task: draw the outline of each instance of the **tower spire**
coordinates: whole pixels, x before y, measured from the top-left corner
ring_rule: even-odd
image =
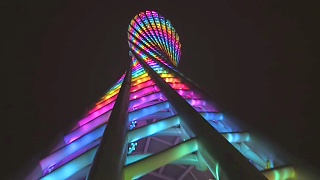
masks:
[[[52,151],[40,158],[34,169],[20,179],[42,179],[46,180],[57,179],[88,179],[92,180],[109,179],[115,180],[148,179],[195,179],[232,179],[252,179],[257,180],[268,179],[272,180],[317,179],[316,175],[310,172],[300,163],[250,129],[241,122],[224,114],[217,106],[212,98],[179,71],[178,67],[181,57],[181,45],[178,35],[170,21],[154,11],[146,11],[138,14],[131,21],[128,28],[128,35],[129,55],[131,59],[130,67],[96,104],[61,140]]]

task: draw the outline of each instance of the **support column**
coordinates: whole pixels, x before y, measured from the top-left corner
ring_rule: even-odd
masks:
[[[123,180],[123,173],[122,171],[124,166],[126,155],[126,147],[127,131],[129,123],[128,122],[128,112],[129,100],[131,84],[132,66],[132,62],[130,62],[130,66],[123,81],[123,82],[108,122],[108,124],[103,134],[101,141],[94,159],[89,173],[87,179],[90,180],[104,180],[108,179],[117,180]]]
[[[252,166],[248,160],[239,152],[217,131],[191,106],[169,85],[143,60],[139,56],[133,52],[138,61],[142,65],[152,78],[156,84],[164,94],[175,109],[181,117],[181,124],[187,131],[191,137],[196,136],[198,140],[199,144],[199,151],[203,156],[210,169],[215,169],[217,161],[221,168],[226,174],[229,179],[245,179],[266,180],[266,177],[261,174],[256,168]]]

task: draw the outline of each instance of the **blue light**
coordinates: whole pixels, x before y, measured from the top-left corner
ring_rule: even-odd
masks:
[[[136,127],[137,123],[137,121],[131,121],[131,123],[129,127],[130,131],[131,130]]]
[[[134,151],[136,150],[136,146],[139,144],[137,142],[133,142],[129,144],[131,145],[129,148],[128,154],[130,154]]]

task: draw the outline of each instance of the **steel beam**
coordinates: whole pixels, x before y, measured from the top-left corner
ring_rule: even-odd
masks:
[[[250,137],[248,132],[231,132],[229,133],[222,133],[221,135],[227,139],[229,141],[227,142],[233,143],[237,143],[249,141]]]
[[[181,125],[184,127],[191,137],[195,137],[196,136],[199,141],[199,150],[208,165],[210,170],[216,169],[217,163],[226,174],[229,179],[244,179],[267,180],[255,167],[251,165],[249,161],[236,149],[217,131],[187,102],[150,67],[145,61],[140,58],[141,57],[134,52],[135,56],[139,62],[145,69],[168,100],[181,117]]]
[[[159,142],[167,145],[169,146],[173,145],[171,143],[156,137],[151,137],[151,139]]]
[[[158,121],[151,124],[134,129],[128,132],[128,137],[127,141],[130,142],[134,142],[138,140],[157,133],[167,129],[176,125],[179,125],[180,121],[178,114]]]
[[[280,167],[267,170],[261,172],[270,180],[282,180],[291,179],[295,178],[295,171],[293,167],[291,166],[282,166],[284,167]]]
[[[148,137],[143,151],[144,154],[148,152],[149,146],[151,141],[151,137]]]
[[[189,166],[187,170],[186,168],[186,171],[177,179],[179,180],[183,180],[184,177],[188,175],[188,174],[193,168],[193,166]]]
[[[106,179],[119,180],[123,179],[122,169],[124,165],[126,156],[126,143],[128,124],[128,111],[130,91],[131,85],[132,67],[132,63],[130,63],[130,66],[123,81],[118,97],[116,101],[109,120],[108,125],[105,130],[103,136],[96,154],[93,161],[92,166],[88,175],[87,180],[97,180]]]
[[[198,145],[197,146],[197,141],[196,139],[193,139],[186,141],[175,146],[171,148],[165,150],[156,154],[143,159],[136,162],[128,165],[124,167],[125,180],[130,180],[141,177],[142,176],[146,174],[155,170],[160,167],[175,161],[193,152],[197,151]]]
[[[198,166],[202,165],[198,158],[196,154],[189,154],[175,161],[171,162],[170,163],[170,164],[181,165],[189,165],[198,167]],[[150,153],[146,153],[144,154],[140,154],[128,155],[126,161],[127,159],[126,165],[128,165],[136,162],[140,160],[148,157],[153,155],[155,154]]]
[[[174,179],[169,177],[162,174],[157,173],[153,172],[150,172],[152,173],[148,173],[151,175],[159,178],[165,180],[174,180]]]

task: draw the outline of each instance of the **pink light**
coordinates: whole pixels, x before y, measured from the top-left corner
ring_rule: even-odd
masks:
[[[64,137],[64,141],[67,143],[71,141],[71,139],[77,139],[81,137],[99,126],[103,124],[108,122],[111,112],[111,110],[102,115],[78,128],[68,134]]]
[[[77,137],[72,137],[74,138],[70,139],[69,143],[67,144],[69,144],[76,140],[77,139],[79,138]]]
[[[155,83],[151,80],[150,80],[148,81],[147,81],[132,87],[131,90],[131,92],[136,92],[136,91],[152,85]]]
[[[136,92],[130,94],[130,100],[134,99],[133,98],[133,96],[137,95],[139,97],[143,96],[150,93],[151,92],[158,92],[161,90],[155,90],[153,86],[148,86],[150,87],[147,87]]]
[[[105,113],[113,108],[115,101],[112,102],[102,108],[87,116],[78,122],[79,126],[81,126],[89,122]]]
[[[113,102],[114,102],[117,97],[118,94],[115,94],[115,95],[111,97],[107,100],[102,101],[100,104],[96,105],[96,107],[95,107],[91,110],[89,111],[88,115],[89,115],[104,107]]]

